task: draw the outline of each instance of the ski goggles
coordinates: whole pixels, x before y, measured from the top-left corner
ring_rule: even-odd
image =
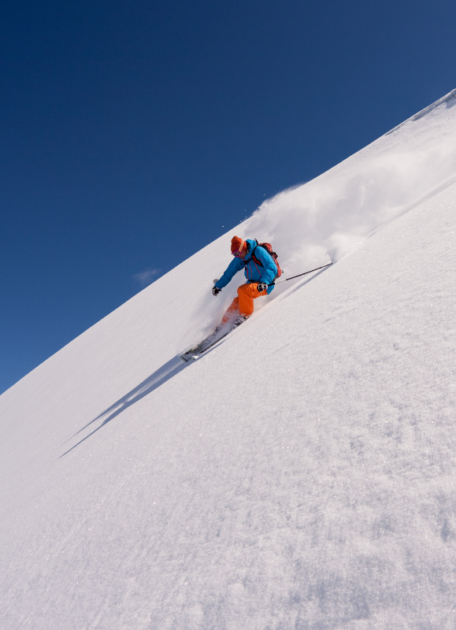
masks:
[[[239,250],[237,250],[233,252],[231,252],[233,256],[237,257],[241,257],[241,250],[237,249]]]

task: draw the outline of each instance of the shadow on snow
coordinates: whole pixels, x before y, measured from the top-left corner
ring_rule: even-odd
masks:
[[[75,434],[70,439],[74,438],[98,420],[106,416],[102,423],[76,444],[59,457],[62,457],[70,452],[98,431],[108,423],[122,413],[128,408],[136,403],[176,375],[186,367],[191,365],[182,361],[178,355],[170,360],[128,393],[83,427]]]
[[[123,412],[175,376],[184,369],[192,364],[181,361],[180,355],[177,355],[157,370],[124,396],[87,424],[69,439],[72,439],[81,433],[97,421],[105,417],[101,424],[64,453],[59,458],[63,457],[92,436],[103,427]],[[327,267],[308,278],[303,280],[287,292],[287,297],[321,274],[332,267]],[[214,347],[209,349],[204,355],[205,356],[209,354],[218,347],[227,341],[227,336],[219,341]]]

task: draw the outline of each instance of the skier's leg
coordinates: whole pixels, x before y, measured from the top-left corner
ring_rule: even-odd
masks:
[[[224,324],[229,321],[232,317],[239,313],[239,298],[235,298],[230,306],[225,313],[222,319],[222,324]]]
[[[257,289],[258,283],[248,283],[240,286],[237,291],[239,298],[239,313],[247,317],[253,314],[254,308],[254,300],[258,297],[267,295],[267,290],[259,293]]]
[[[224,324],[234,316],[238,314],[248,317],[254,312],[254,304],[253,300],[258,297],[267,295],[267,290],[260,293],[258,292],[257,287],[258,283],[247,283],[240,286],[237,291],[239,297],[235,298],[230,306],[225,313],[222,319],[222,324]]]

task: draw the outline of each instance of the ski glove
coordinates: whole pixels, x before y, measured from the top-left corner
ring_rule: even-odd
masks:
[[[216,296],[221,292],[221,289],[220,289],[215,286],[212,289],[212,293],[215,297]]]
[[[260,282],[259,284],[258,282],[257,289],[259,293],[261,293],[266,290],[267,290],[268,286],[268,284]]]

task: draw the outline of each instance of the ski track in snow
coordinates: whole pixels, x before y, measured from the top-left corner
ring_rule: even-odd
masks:
[[[209,296],[211,278],[224,269],[230,233],[192,257],[82,335],[0,397],[1,436],[0,627],[4,630],[193,630],[331,630],[335,629],[450,630],[456,627],[456,342],[455,305],[456,157],[454,93],[443,99],[316,180],[270,200],[242,227],[242,234],[273,241],[289,273],[326,261],[329,247],[338,263],[310,277],[281,285],[257,314],[194,364],[184,365],[176,355],[201,336],[232,298],[235,287],[223,292],[221,301]],[[175,296],[176,281],[187,291]]]

